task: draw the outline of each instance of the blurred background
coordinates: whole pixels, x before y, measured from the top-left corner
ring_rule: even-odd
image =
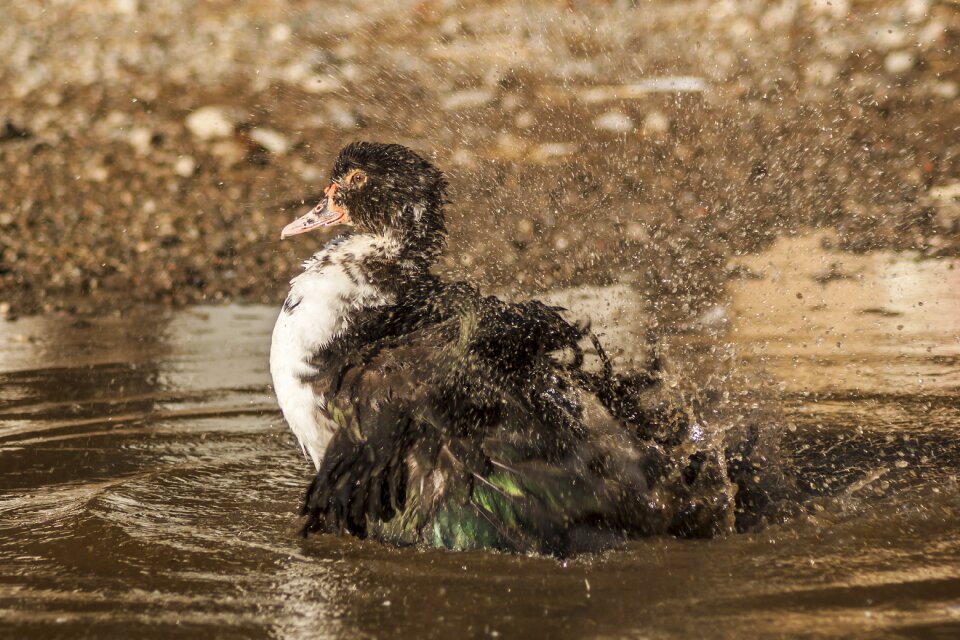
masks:
[[[335,152],[351,139],[391,141],[411,146],[434,160],[452,178],[451,243],[440,270],[500,290],[526,294],[566,285],[630,283],[665,311],[695,314],[715,299],[729,278],[743,276],[730,257],[764,248],[777,236],[821,225],[837,231],[826,240],[849,250],[915,249],[930,257],[960,254],[960,4],[952,0],[610,1],[606,0],[457,2],[443,0],[363,2],[254,1],[22,0],[5,4],[0,29],[0,300],[7,315],[56,308],[87,313],[126,307],[135,302],[277,301],[300,260],[326,241],[321,236],[279,244],[279,229],[320,194]]]
[[[531,1],[9,0],[0,3],[0,319],[0,412],[0,637],[246,638],[505,637],[960,637],[960,106],[960,4],[955,0]],[[317,201],[339,148],[357,139],[400,142],[429,157],[451,177],[450,243],[437,271],[513,297],[539,296],[589,316],[620,368],[648,362],[648,335],[668,362],[665,388],[698,402],[710,437],[756,432],[765,470],[784,474],[803,492],[795,518],[759,531],[705,541],[643,540],[618,553],[560,562],[544,558],[399,550],[340,536],[299,539],[295,513],[312,473],[277,408],[267,368],[270,332],[290,277],[330,237],[317,232],[280,243],[280,228]]]

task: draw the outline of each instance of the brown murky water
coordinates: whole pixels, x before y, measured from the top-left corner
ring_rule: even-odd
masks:
[[[714,308],[671,339],[679,376],[711,360],[724,363],[728,396],[751,396],[744,380],[766,376],[778,394],[761,394],[767,430],[783,434],[783,465],[810,488],[805,515],[761,532],[702,542],[653,539],[613,553],[561,563],[551,559],[388,549],[372,543],[326,537],[304,543],[297,537],[294,513],[310,472],[276,410],[268,383],[267,353],[274,309],[259,307],[196,308],[180,313],[146,310],[130,316],[78,322],[63,317],[23,319],[0,327],[0,637],[207,636],[252,637],[478,636],[607,637],[893,636],[958,637],[960,623],[960,260],[918,261],[903,253],[856,256],[820,250],[817,237],[782,241],[765,255],[744,259],[728,305]],[[639,316],[628,289],[576,292],[566,297],[608,317],[608,340],[620,342],[629,358]]]

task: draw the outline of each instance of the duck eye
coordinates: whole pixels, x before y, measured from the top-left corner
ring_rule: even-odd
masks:
[[[350,179],[350,183],[355,186],[359,186],[363,185],[366,181],[366,174],[361,171],[357,171],[351,175]]]

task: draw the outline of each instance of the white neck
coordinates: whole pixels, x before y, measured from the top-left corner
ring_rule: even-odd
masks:
[[[292,279],[289,293],[274,328],[270,358],[270,367],[275,391],[282,413],[304,450],[317,468],[336,426],[326,415],[323,396],[303,379],[317,372],[311,363],[315,355],[327,347],[343,333],[359,310],[391,303],[390,296],[378,290],[368,281],[358,263],[374,255],[389,259],[399,254],[399,243],[387,236],[358,234],[335,240],[304,263],[304,272]]]

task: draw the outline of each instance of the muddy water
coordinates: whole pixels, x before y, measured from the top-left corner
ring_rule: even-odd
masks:
[[[742,260],[728,300],[670,338],[677,373],[703,376],[705,361],[729,373],[722,397],[762,397],[776,407],[753,407],[783,439],[783,465],[809,489],[803,515],[759,532],[699,543],[656,538],[610,554],[560,563],[551,559],[387,549],[371,543],[325,537],[304,543],[296,537],[295,509],[310,472],[274,407],[265,364],[274,309],[255,307],[196,308],[178,313],[147,310],[124,317],[77,322],[66,318],[30,318],[0,325],[0,637],[118,636],[341,637],[409,636],[592,637],[750,636],[754,635],[956,637],[960,624],[960,262],[915,260],[906,254],[854,256],[822,250],[816,237],[778,243],[768,254]],[[567,299],[602,316],[598,322],[629,358],[640,315],[628,289],[568,293]],[[774,391],[759,396],[743,386],[758,379]]]

